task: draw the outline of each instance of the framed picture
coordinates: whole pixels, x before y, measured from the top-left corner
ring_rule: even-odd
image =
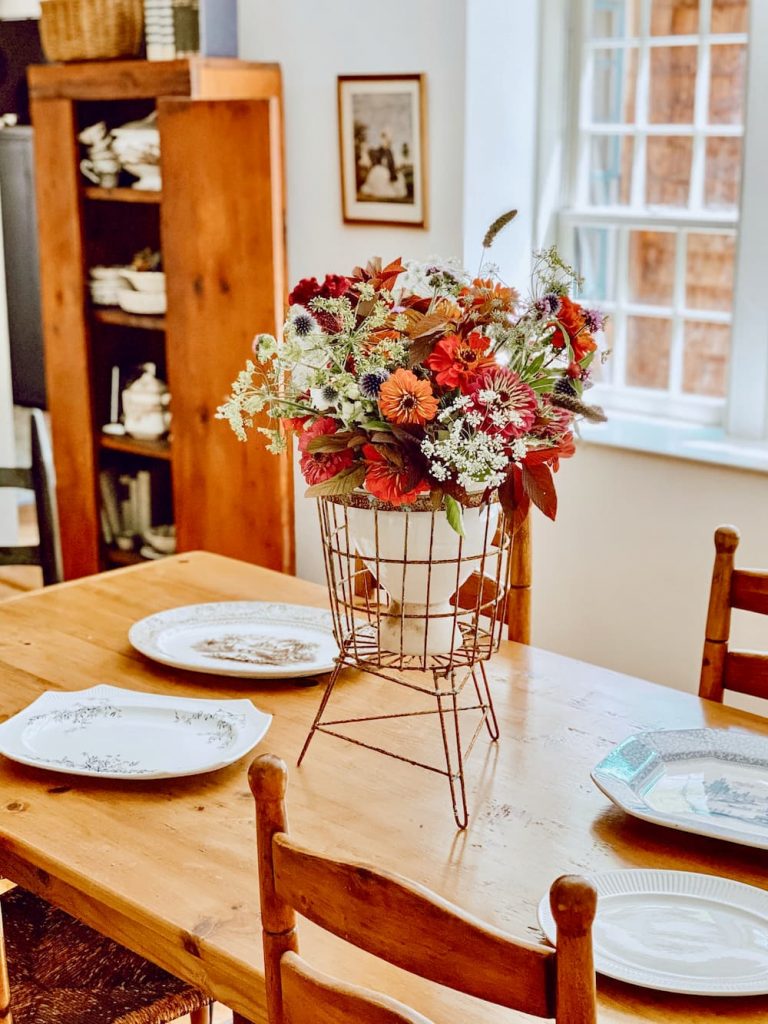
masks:
[[[338,76],[339,129],[343,217],[346,223],[374,223],[426,227],[426,149],[425,76],[420,74],[369,76]]]

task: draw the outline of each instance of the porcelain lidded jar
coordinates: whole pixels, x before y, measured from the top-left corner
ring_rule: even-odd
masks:
[[[164,382],[157,377],[155,364],[147,363],[142,366],[142,374],[122,391],[122,399],[125,429],[127,434],[137,439],[148,440],[160,439],[167,433],[170,426],[171,414],[169,409],[170,395]]]

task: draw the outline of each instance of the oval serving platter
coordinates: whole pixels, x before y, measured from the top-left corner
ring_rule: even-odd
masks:
[[[204,673],[249,678],[296,678],[331,672],[339,652],[334,638],[332,617],[329,612],[306,606],[250,601],[197,604],[169,609],[141,619],[130,628],[128,638],[133,647],[146,656],[165,665]]]

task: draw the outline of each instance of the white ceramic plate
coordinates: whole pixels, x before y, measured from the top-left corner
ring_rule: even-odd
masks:
[[[260,711],[248,700],[205,700],[146,694],[103,685],[79,692],[48,692],[0,726],[0,753],[19,763],[64,773],[105,778],[143,780],[187,776],[208,772],[233,763],[258,745],[270,726],[271,716]]]
[[[764,995],[768,993],[768,891],[716,876],[685,872],[640,869],[614,871],[588,876],[598,890],[598,908],[593,930],[595,966],[599,974],[644,987],[675,993],[714,996]],[[539,905],[539,922],[549,941],[556,944],[556,928],[546,895]]]
[[[334,640],[331,613],[305,606],[259,602],[218,602],[174,608],[152,615],[134,624],[129,631],[129,641],[141,653],[166,665],[212,674],[252,678],[295,678],[332,671],[339,650]]]
[[[592,780],[620,808],[639,818],[681,830],[768,850],[768,737],[742,730],[695,729],[641,733],[627,739],[611,752],[592,772]]]

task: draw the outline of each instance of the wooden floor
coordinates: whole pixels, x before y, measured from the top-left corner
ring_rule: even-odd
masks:
[[[40,568],[33,566],[13,566],[11,567],[0,567],[0,600],[18,595],[23,592],[42,587],[42,574]],[[19,534],[18,543],[22,545],[33,544],[37,542],[37,532],[35,510],[32,504],[20,506],[19,519]]]

